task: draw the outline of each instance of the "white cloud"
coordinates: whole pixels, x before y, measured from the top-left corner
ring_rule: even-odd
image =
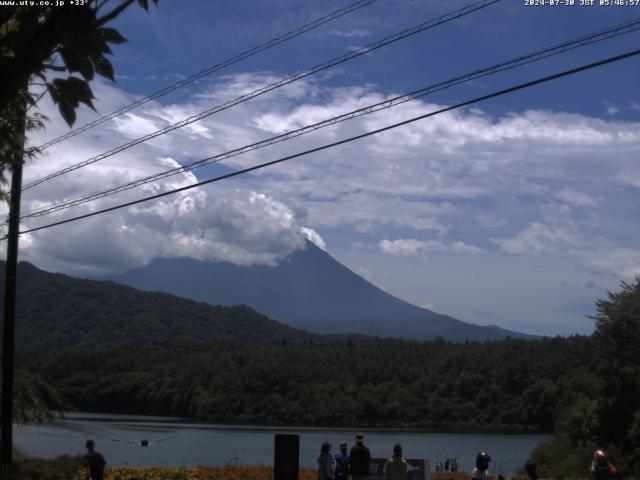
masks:
[[[360,266],[359,266],[355,268],[355,272],[362,277],[370,281],[372,280],[372,278],[373,274],[372,274],[371,270],[366,267]]]
[[[613,104],[609,102],[605,102],[606,110],[607,115],[615,115],[619,113],[620,111],[618,107],[617,107]]]
[[[298,225],[291,209],[267,196],[250,191],[226,189],[215,193],[202,190],[193,190],[128,210],[124,210],[56,228],[28,234],[23,242],[23,259],[31,261],[44,268],[79,273],[100,273],[120,271],[144,265],[155,257],[177,257],[186,256],[207,261],[227,261],[241,265],[260,264],[275,265],[279,259],[304,246],[306,236],[315,232]],[[322,239],[316,234],[310,238],[322,246]]]
[[[508,222],[505,219],[492,214],[483,213],[475,216],[476,219],[480,225],[486,228],[496,228],[504,225]]]
[[[584,241],[579,234],[567,228],[551,226],[537,222],[533,222],[524,230],[518,233],[515,237],[491,240],[497,244],[506,252],[516,254],[539,254],[564,250],[581,245]]]
[[[349,38],[354,37],[362,37],[369,36],[370,32],[366,30],[358,29],[352,29],[350,30],[333,30],[331,33],[336,36]]]
[[[326,243],[318,233],[314,230],[310,228],[305,227],[301,227],[301,230],[306,239],[310,241],[323,250],[326,250]]]
[[[136,139],[156,131],[165,126],[157,122],[150,118],[146,118],[142,116],[131,113],[127,113],[122,116],[114,118],[115,128],[116,131],[131,139]]]
[[[446,242],[435,240],[399,239],[395,240],[380,240],[379,247],[381,251],[392,255],[409,256],[421,255],[430,252],[467,253],[480,253],[482,250],[478,247],[466,244],[460,241]]]
[[[640,275],[640,249],[624,248],[602,248],[584,251],[576,253],[587,265],[627,280],[631,280],[636,276]]]
[[[570,188],[564,188],[554,193],[554,197],[574,207],[593,207],[598,206],[599,200],[588,195]]]
[[[451,112],[225,182],[131,210],[99,217],[114,229],[112,243],[123,259],[147,257],[132,246],[124,253],[129,235],[163,236],[163,240],[149,240],[153,254],[184,254],[237,261],[270,263],[303,244],[306,237],[322,246],[325,239],[313,236],[320,229],[327,240],[334,229],[345,229],[346,235],[375,235],[385,238],[420,237],[416,232],[432,232],[439,239],[413,248],[419,252],[438,251],[465,252],[488,239],[472,227],[501,228],[502,238],[493,241],[508,253],[560,252],[584,246],[587,228],[597,217],[585,218],[610,205],[612,193],[640,187],[640,174],[636,160],[640,154],[640,124],[567,113],[532,110],[493,117],[476,108]],[[311,81],[303,81],[220,113],[24,193],[25,211],[53,200],[78,196],[234,148],[389,98],[371,85],[324,88]],[[150,102],[129,115],[53,147],[24,170],[26,182],[67,165],[105,151],[151,129],[167,125],[280,78],[268,73],[227,76],[186,100],[168,105]],[[441,106],[425,101],[413,101],[396,108],[332,126],[299,138],[224,161],[227,168],[240,168],[312,148],[432,111]],[[211,176],[220,170],[179,175],[51,218],[55,220],[196,182],[196,175]],[[99,109],[103,114],[130,102],[133,98],[101,81],[93,83]],[[55,230],[73,246],[76,236],[90,243],[91,233],[108,237],[106,227],[88,221],[86,229],[64,226]],[[55,257],[61,266],[74,263],[39,238],[44,232],[34,236],[24,254]],[[53,121],[44,133],[34,134],[36,144],[68,131],[60,121]],[[623,211],[617,220],[600,214],[601,235],[606,237],[610,223],[632,221]],[[105,260],[87,251],[75,263],[105,268]],[[446,238],[463,231],[469,243],[454,244]],[[96,115],[82,108],[79,125]],[[529,224],[523,232],[513,231],[514,225]],[[611,245],[615,248],[636,248],[632,245]],[[181,246],[168,247],[166,238]],[[45,219],[26,223],[38,226]],[[400,244],[387,247],[403,251]],[[58,118],[49,107],[50,118]],[[584,263],[586,257],[574,257]]]

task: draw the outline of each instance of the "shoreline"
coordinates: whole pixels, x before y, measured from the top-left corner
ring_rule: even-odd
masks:
[[[451,435],[551,435],[555,432],[536,429],[529,429],[504,426],[497,428],[464,428],[453,426],[434,428],[406,426],[370,425],[343,426],[321,425],[248,424],[237,422],[231,423],[207,422],[200,419],[192,418],[129,414],[85,412],[63,412],[63,416],[55,415],[53,422],[62,421],[88,421],[101,423],[142,424],[157,424],[170,425],[175,428],[185,428],[203,430],[262,432],[276,431],[290,432],[294,431],[315,432],[329,431],[350,432],[360,431],[374,433],[405,433]]]

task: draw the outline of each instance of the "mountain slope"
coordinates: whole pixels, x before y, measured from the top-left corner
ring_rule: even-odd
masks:
[[[486,327],[471,324],[415,306],[390,295],[358,276],[312,243],[308,242],[306,249],[296,251],[277,266],[240,266],[225,262],[215,263],[198,261],[189,258],[155,259],[147,266],[109,277],[113,281],[149,291],[161,291],[213,304],[245,304],[279,321],[295,327],[322,333],[357,333],[413,339],[432,339],[439,336],[452,341],[501,339],[508,336],[525,338],[530,336],[500,329],[493,326]]]
[[[43,271],[26,262],[18,264],[18,283],[16,325],[17,344],[23,348],[44,350],[71,347],[107,347],[131,344],[170,343],[199,343],[217,339],[236,340],[244,342],[283,342],[300,343],[319,336],[292,328],[272,320],[245,306],[226,307],[197,302],[168,294],[142,292],[130,287],[110,282],[80,279]],[[5,262],[0,262],[0,288],[4,289]],[[0,298],[0,309],[4,299]]]

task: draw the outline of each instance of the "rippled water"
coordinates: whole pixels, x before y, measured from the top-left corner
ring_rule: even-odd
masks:
[[[330,441],[334,446],[334,452],[342,439],[347,440],[351,446],[355,434],[353,430],[318,428],[280,428],[233,426],[183,422],[179,419],[135,416],[71,414],[64,419],[37,426],[14,427],[14,442],[17,449],[30,456],[49,458],[64,454],[83,454],[85,439],[94,438],[98,449],[105,457],[109,465],[169,466],[220,465],[228,463],[273,465],[274,432],[296,433],[300,434],[300,466],[314,466],[322,441]],[[462,470],[472,470],[476,452],[483,450],[489,452],[494,460],[490,469],[499,474],[501,464],[502,473],[510,475],[523,466],[535,445],[547,437],[542,435],[433,434],[398,431],[365,430],[365,441],[374,457],[386,457],[390,455],[393,444],[399,442],[403,445],[405,457],[429,459],[432,463],[456,456]],[[142,439],[149,440],[149,447],[139,446]]]

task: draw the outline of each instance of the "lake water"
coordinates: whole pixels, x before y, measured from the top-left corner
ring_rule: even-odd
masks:
[[[321,442],[330,441],[336,453],[340,441],[344,439],[353,444],[355,430],[319,428],[284,428],[229,426],[186,422],[179,419],[115,415],[69,414],[64,419],[41,425],[14,427],[14,443],[16,448],[29,456],[51,458],[64,454],[85,454],[84,443],[90,437],[96,441],[97,450],[103,453],[109,465],[165,466],[218,465],[230,463],[253,465],[260,464],[273,465],[274,432],[298,433],[300,437],[300,466],[315,466]],[[395,442],[403,444],[404,457],[427,459],[432,463],[456,456],[462,470],[470,471],[473,467],[476,452],[486,450],[494,460],[489,470],[499,473],[501,463],[503,475],[512,475],[523,466],[533,448],[548,436],[540,435],[433,434],[401,431],[364,430],[366,443],[374,457],[388,457]],[[149,440],[149,447],[139,446],[142,439]]]

